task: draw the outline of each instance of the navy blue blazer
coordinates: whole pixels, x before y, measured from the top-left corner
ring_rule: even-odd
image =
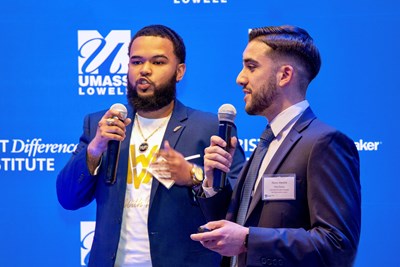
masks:
[[[319,266],[334,267],[341,267],[352,266],[355,258],[360,236],[361,218],[361,203],[359,161],[358,151],[353,141],[340,132],[317,119],[309,107],[297,121],[272,159],[264,174],[296,174],[296,200],[263,201],[261,197],[261,183],[257,187],[249,208],[245,224],[249,228],[248,251],[238,256],[239,266],[266,266],[315,267]],[[215,220],[224,218],[235,222],[243,185],[252,156],[239,174],[239,179],[233,191],[229,188],[211,198],[199,198],[199,202],[208,220]],[[231,199],[227,206],[221,207],[220,203],[226,203],[227,198]],[[222,266],[228,266],[228,258],[224,258]]]
[[[127,136],[121,144],[120,157],[117,172],[117,180],[115,184],[109,185],[104,182],[105,172],[105,164],[101,164],[99,174],[95,176],[90,175],[86,163],[87,144],[95,137],[98,122],[106,111],[102,111],[85,116],[83,133],[77,149],[73,154],[70,160],[57,176],[57,192],[59,201],[64,208],[74,210],[87,205],[95,199],[97,204],[95,233],[88,266],[99,267],[110,267],[114,266],[120,235],[126,188],[126,180],[130,137],[132,130],[133,122],[127,128]],[[221,258],[218,254],[205,249],[201,244],[190,239],[190,234],[195,233],[200,225],[205,224],[206,220],[190,187],[173,185],[169,190],[159,183],[157,179],[152,179],[152,184],[148,220],[148,230],[152,263],[153,267],[188,266],[218,266]],[[209,145],[211,136],[218,134],[218,119],[216,115],[192,109],[185,106],[179,101],[175,101],[174,109],[166,130],[163,140],[168,140],[171,146],[185,156],[200,154],[200,158],[190,161],[200,166],[203,166],[204,149]],[[240,148],[234,156],[234,163],[228,176],[235,180],[245,160],[244,151]],[[132,108],[128,106],[128,116],[133,119],[136,112]]]

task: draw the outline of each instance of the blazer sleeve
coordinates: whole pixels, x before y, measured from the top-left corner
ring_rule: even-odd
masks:
[[[86,161],[87,146],[96,133],[97,120],[88,115],[84,119],[83,135],[82,133],[77,149],[73,153],[70,159],[58,175],[56,183],[57,196],[60,203],[65,209],[75,210],[89,204],[94,198],[94,194],[97,180],[97,176],[92,176],[89,171]]]

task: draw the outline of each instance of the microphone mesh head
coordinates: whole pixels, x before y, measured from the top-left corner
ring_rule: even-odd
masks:
[[[234,122],[236,115],[236,110],[234,106],[230,104],[223,104],[218,110],[218,117],[219,121],[228,121],[232,123],[234,123]]]
[[[127,109],[123,104],[119,103],[117,103],[113,104],[110,108],[110,109],[116,110],[121,113],[122,117],[122,118],[124,121],[127,117]]]

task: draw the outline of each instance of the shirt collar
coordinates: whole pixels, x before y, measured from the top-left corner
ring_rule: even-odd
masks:
[[[289,125],[291,125],[295,123],[300,116],[309,106],[309,104],[307,100],[303,100],[303,101],[297,103],[291,106],[280,113],[273,119],[270,123],[271,128],[275,136],[278,136],[283,129]]]

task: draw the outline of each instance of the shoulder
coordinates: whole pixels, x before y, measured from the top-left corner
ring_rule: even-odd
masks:
[[[178,117],[181,117],[182,119],[186,119],[190,121],[201,121],[199,122],[207,121],[210,123],[218,123],[218,116],[215,114],[210,112],[204,111],[190,107],[186,106],[181,102],[177,101],[175,109],[175,113],[176,112]]]
[[[193,118],[205,119],[213,121],[218,121],[218,117],[217,115],[210,112],[202,111],[197,109],[189,108],[188,109],[188,117]]]
[[[304,138],[314,144],[313,147],[326,147],[326,148],[330,147],[335,148],[336,151],[345,151],[343,150],[353,151],[355,154],[357,150],[354,141],[347,135],[341,131],[334,127],[316,118],[302,134]]]

